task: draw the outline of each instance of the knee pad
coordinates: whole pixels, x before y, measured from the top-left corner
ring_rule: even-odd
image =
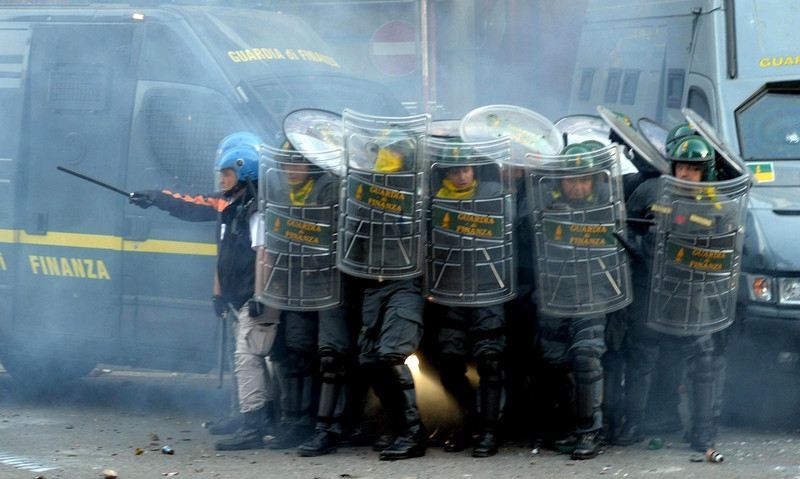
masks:
[[[502,382],[502,363],[500,355],[488,354],[476,359],[478,373],[482,381],[495,382]]]
[[[573,359],[573,370],[576,382],[593,382],[602,377],[603,369],[601,359],[590,350],[577,350]]]
[[[713,357],[709,354],[700,354],[689,359],[689,369],[688,373],[690,378],[694,381],[706,382],[710,382],[714,380],[714,364]]]

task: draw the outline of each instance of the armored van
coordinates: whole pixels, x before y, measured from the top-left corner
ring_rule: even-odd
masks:
[[[214,224],[183,222],[159,211],[138,209],[123,197],[56,171],[57,164],[77,170],[130,191],[157,188],[188,195],[213,192],[213,162],[217,142],[232,131],[251,130],[276,143],[284,116],[297,108],[320,108],[337,112],[349,107],[375,114],[402,114],[400,104],[381,87],[349,75],[310,28],[297,17],[258,10],[197,6],[137,7],[114,5],[69,6],[0,7],[0,188],[0,360],[13,375],[33,378],[46,372],[66,377],[82,376],[98,362],[187,371],[209,371],[214,365],[217,324],[210,305],[215,253]]]
[[[800,2],[771,0],[597,0],[589,3],[581,38],[570,103],[572,113],[591,113],[599,103],[636,117],[649,117],[669,127],[683,121],[679,109],[686,106],[697,112],[719,132],[725,142],[744,158],[755,179],[748,206],[738,312],[739,326],[753,348],[729,356],[742,360],[752,372],[763,371],[756,364],[800,366],[800,250],[795,246],[800,227],[800,31],[795,26]]]

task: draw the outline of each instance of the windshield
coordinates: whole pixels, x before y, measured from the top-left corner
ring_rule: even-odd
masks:
[[[740,147],[743,158],[747,160],[777,160],[800,159],[800,94],[796,92],[772,92],[768,91],[746,105],[736,113]]]

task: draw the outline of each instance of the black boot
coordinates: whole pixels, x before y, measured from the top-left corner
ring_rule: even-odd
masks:
[[[590,459],[596,457],[600,451],[599,430],[595,431],[578,434],[578,441],[571,455],[572,460],[579,460]]]
[[[306,442],[299,446],[298,451],[301,456],[308,457],[317,456],[335,452],[341,433],[341,419],[345,404],[343,381],[344,381],[344,370],[343,366],[337,357],[329,356],[323,356],[321,360],[322,378],[317,416],[317,424],[313,436]]]
[[[215,445],[215,450],[235,450],[260,449],[264,447],[263,438],[265,434],[264,428],[266,413],[266,409],[263,407],[257,410],[249,412],[243,414],[243,424],[231,437],[218,441]]]
[[[700,452],[704,452],[714,446],[715,436],[715,430],[713,422],[714,392],[714,384],[713,371],[711,365],[711,357],[702,356],[694,360],[692,376],[692,418],[691,449]]]
[[[392,419],[397,435],[392,444],[382,451],[379,456],[380,460],[399,460],[423,456],[425,454],[427,434],[421,420],[417,406],[413,378],[410,371],[406,365],[401,364],[379,369],[384,369],[389,379],[385,385],[385,389],[382,393],[389,401],[384,406],[390,408],[386,412]],[[396,399],[388,399],[391,395]]]
[[[498,453],[498,446],[497,432],[500,414],[502,387],[502,377],[500,361],[496,356],[478,359],[478,367],[480,378],[480,407],[481,431],[477,442],[472,452],[472,457],[489,457]]]
[[[243,425],[243,418],[241,414],[237,412],[235,415],[231,415],[221,421],[212,423],[208,428],[209,435],[227,435],[235,432]]]
[[[443,387],[457,403],[463,418],[461,427],[449,433],[442,446],[445,452],[460,452],[467,448],[472,441],[473,424],[477,415],[475,403],[475,393],[473,388],[466,377],[466,363],[465,358],[457,355],[442,355],[439,367],[441,382]]]
[[[287,449],[297,447],[311,435],[314,430],[310,417],[313,392],[313,378],[310,364],[300,355],[289,353],[288,359],[281,364],[283,379],[282,401],[284,409],[284,415],[281,426],[273,439],[269,444],[269,449]],[[287,368],[283,369],[285,363]]]
[[[622,429],[614,442],[615,445],[628,446],[641,442],[644,438],[641,429],[650,387],[652,372],[652,361],[642,361],[642,358],[651,357],[652,353],[647,349],[637,350],[638,355],[626,359],[626,378],[625,401],[626,405],[625,412],[626,416]]]
[[[576,420],[577,428],[576,432],[577,440],[576,446],[571,455],[573,460],[590,459],[596,457],[600,449],[599,433],[602,429],[603,422],[602,413],[603,370],[600,358],[594,356],[594,352],[583,349],[576,349],[574,364],[574,372],[576,391]]]

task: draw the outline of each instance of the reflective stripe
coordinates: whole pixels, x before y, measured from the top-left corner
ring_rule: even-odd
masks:
[[[44,235],[31,235],[21,230],[5,229],[0,229],[0,243],[21,244],[66,247],[72,247],[118,251],[149,253],[180,254],[206,256],[216,256],[217,250],[216,244],[196,242],[150,239],[142,241],[130,241],[117,236],[59,232],[49,232]]]

